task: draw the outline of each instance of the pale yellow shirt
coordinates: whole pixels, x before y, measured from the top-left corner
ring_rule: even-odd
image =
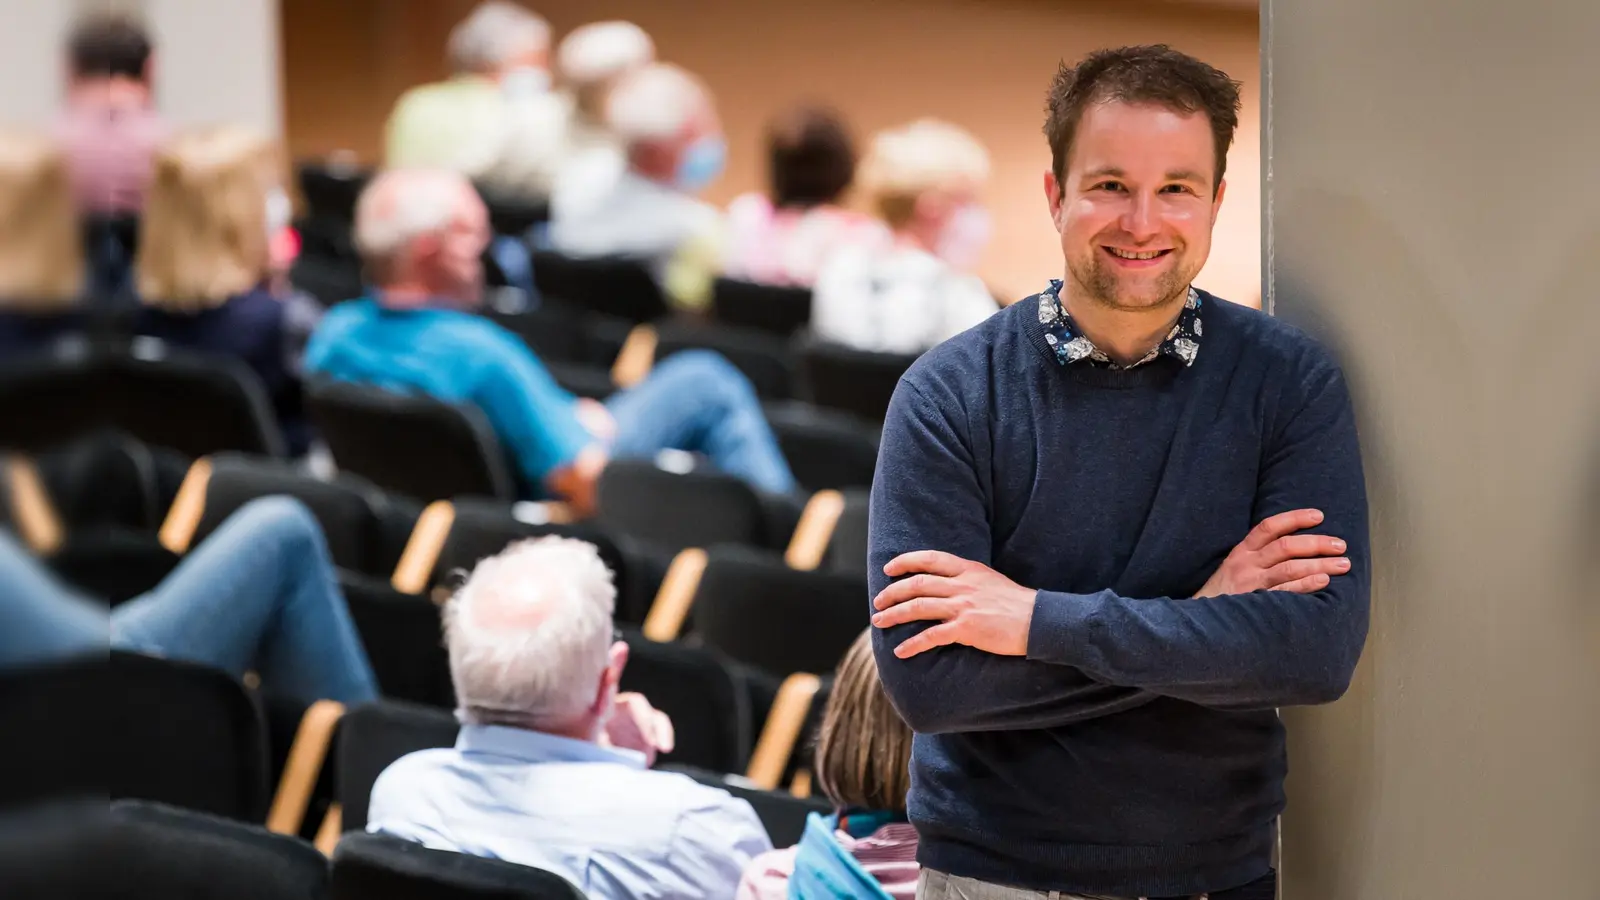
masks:
[[[386,127],[386,164],[390,167],[417,167],[444,168],[473,177],[479,176],[497,160],[505,140],[507,102],[495,81],[476,75],[462,75],[440,82],[419,86],[407,91],[397,102]]]

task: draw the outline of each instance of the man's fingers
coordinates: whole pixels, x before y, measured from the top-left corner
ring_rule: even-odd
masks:
[[[957,642],[958,628],[954,623],[943,623],[929,628],[901,643],[895,649],[895,655],[902,659],[909,658],[927,650]]]
[[[873,625],[880,628],[886,628],[912,621],[931,620],[946,620],[954,617],[958,612],[955,602],[944,598],[928,597],[918,597],[876,613],[872,618]]]
[[[913,573],[927,573],[938,576],[953,577],[960,574],[973,564],[969,561],[944,551],[922,550],[903,554],[890,561],[884,568],[885,574],[892,577]]]
[[[1295,559],[1273,566],[1264,573],[1263,583],[1267,585],[1277,585],[1294,582],[1318,575],[1329,576],[1342,575],[1349,571],[1350,564],[1346,557],[1332,558]]]
[[[1261,550],[1257,559],[1259,565],[1269,568],[1289,559],[1336,556],[1343,553],[1346,548],[1345,542],[1335,537],[1323,535],[1291,535],[1274,540]]]
[[[654,710],[655,725],[653,745],[662,753],[671,753],[675,746],[675,730],[669,716],[665,712]]]
[[[885,588],[873,601],[874,610],[883,610],[921,596],[941,597],[952,596],[960,587],[948,578],[934,575],[920,574],[896,582]]]
[[[1327,587],[1329,583],[1329,576],[1325,574],[1314,574],[1304,578],[1274,586],[1270,590],[1298,593],[1313,593]]]
[[[1259,551],[1276,539],[1319,524],[1324,520],[1321,510],[1311,509],[1297,509],[1275,515],[1264,520],[1251,530],[1242,543],[1247,550]]]

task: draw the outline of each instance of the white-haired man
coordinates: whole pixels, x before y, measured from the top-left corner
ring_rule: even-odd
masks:
[[[998,305],[982,281],[971,272],[989,237],[990,217],[980,198],[991,168],[988,153],[968,131],[938,120],[922,120],[876,134],[858,176],[878,214],[894,232],[892,245],[865,245],[843,250],[822,266],[814,287],[813,328],[819,337],[867,350],[917,354],[981,322],[997,311]]]
[[[706,305],[720,254],[722,219],[718,210],[695,196],[721,173],[727,157],[721,124],[708,90],[699,79],[675,65],[653,64],[625,75],[605,97],[605,121],[624,149],[626,167],[619,173],[598,173],[587,167],[569,167],[558,178],[551,200],[551,242],[556,250],[574,256],[628,256],[649,262],[670,298],[682,306],[697,308]]]
[[[605,103],[610,90],[622,77],[655,62],[655,44],[644,30],[632,22],[614,20],[589,23],[574,29],[564,37],[557,48],[555,66],[559,81],[572,100],[571,118],[568,136],[570,152],[576,157],[595,149],[612,151],[619,160],[622,151],[605,120]]]
[[[749,859],[770,848],[769,838],[747,802],[678,774],[649,770],[656,753],[672,749],[672,724],[639,695],[617,692],[629,650],[613,631],[613,581],[592,544],[549,536],[521,542],[479,563],[445,608],[445,633],[462,726],[455,748],[416,752],[395,762],[376,780],[371,797],[368,828],[443,849],[513,861],[561,874],[595,900],[731,897]]]
[[[601,402],[578,399],[561,388],[520,338],[469,310],[482,298],[481,256],[490,236],[485,205],[462,175],[438,170],[393,170],[375,177],[357,204],[355,240],[375,289],[372,297],[339,305],[323,318],[306,351],[305,366],[310,372],[474,405],[482,410],[515,463],[530,494],[567,499],[581,515],[593,511],[595,483],[609,458],[650,458],[668,448],[704,454],[714,466],[768,492],[788,493],[795,482],[748,381],[722,357],[706,351],[681,352],[659,363],[644,381]]]
[[[412,88],[399,99],[386,128],[386,164],[392,167],[437,167],[459,172],[507,194],[541,200],[546,194],[564,148],[566,118],[562,102],[550,91],[549,67],[550,29],[547,21],[510,0],[490,0],[481,4],[452,31],[446,48],[453,76],[444,81]]]

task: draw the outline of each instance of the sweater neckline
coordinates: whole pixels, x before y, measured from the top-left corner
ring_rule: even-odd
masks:
[[[1090,387],[1117,390],[1126,390],[1169,384],[1187,368],[1178,358],[1164,354],[1144,364],[1128,369],[1115,369],[1085,361],[1062,365],[1058,361],[1054,350],[1045,339],[1046,327],[1035,313],[1043,295],[1035,294],[1017,304],[1025,308],[1021,312],[1022,326],[1046,368],[1055,371],[1059,375]]]

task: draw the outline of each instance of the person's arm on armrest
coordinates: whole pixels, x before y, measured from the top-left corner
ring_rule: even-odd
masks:
[[[576,411],[576,398],[560,387],[540,361],[510,333],[494,335],[495,340],[481,349],[484,356],[475,362],[488,370],[471,400],[485,412],[497,436],[514,459],[527,484],[549,486],[578,461],[581,452],[598,441],[581,423]]]
[[[1108,591],[1078,594],[1023,588],[986,566],[982,560],[921,551],[895,561],[891,574],[921,573],[879,594],[875,601],[879,626],[939,622],[907,638],[894,653],[912,659],[933,649],[961,645],[1071,668],[1101,682],[1224,709],[1254,709],[1332,701],[1346,690],[1365,640],[1369,611],[1369,569],[1365,491],[1353,414],[1344,380],[1331,363],[1315,368],[1286,406],[1290,415],[1265,452],[1254,510],[1257,519],[1305,507],[1321,509],[1326,530],[1345,539],[1348,569],[1335,558],[1256,564],[1260,527],[1237,548],[1196,598],[1132,599]],[[1282,539],[1291,556],[1321,556],[1334,538],[1304,535]]]
[[[944,397],[936,404],[911,382],[903,381],[896,391],[887,416],[871,496],[868,576],[871,593],[877,596],[891,581],[883,568],[892,559],[910,551],[939,550],[988,565],[992,542],[988,505],[965,429],[966,421],[954,398]],[[1154,699],[1154,694],[1098,683],[1068,666],[1053,666],[1015,656],[1000,656],[967,646],[950,646],[909,658],[897,658],[893,648],[935,623],[912,622],[885,629],[873,628],[873,644],[883,684],[901,715],[916,733],[933,733],[1053,727],[1130,709]]]

